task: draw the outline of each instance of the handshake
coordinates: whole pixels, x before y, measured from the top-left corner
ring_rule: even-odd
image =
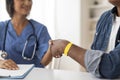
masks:
[[[63,53],[67,56],[72,45],[72,43],[66,40],[58,39],[56,40],[50,40],[49,43],[49,47],[51,54],[52,52],[52,56],[54,56],[56,58],[60,58],[61,57]]]

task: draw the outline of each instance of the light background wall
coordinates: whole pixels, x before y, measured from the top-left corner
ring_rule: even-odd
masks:
[[[56,0],[55,8],[56,6],[55,13],[55,37],[56,39],[60,38],[62,39],[66,39],[72,42],[77,45],[80,45],[80,23],[81,25],[80,20],[80,0]],[[63,56],[63,57],[59,59],[57,63],[59,63],[56,67],[58,66],[59,69],[77,70],[81,69],[80,68],[80,65],[70,58],[65,56]]]

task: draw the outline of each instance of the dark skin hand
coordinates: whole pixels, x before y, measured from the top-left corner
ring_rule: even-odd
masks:
[[[64,50],[66,46],[69,42],[70,41],[59,39],[55,40],[53,40],[49,41],[50,46],[50,50],[52,54],[52,56],[56,57],[54,58],[59,58],[63,55],[64,51]],[[84,61],[84,57],[85,55],[86,49],[84,49],[80,47],[73,44],[68,52],[68,56],[69,56],[80,64],[84,67],[85,67]]]
[[[65,46],[69,43],[68,41],[56,40],[52,40],[49,42],[50,46],[50,50],[52,54],[52,56],[54,56],[55,58],[59,58],[64,54],[62,54],[64,51]]]

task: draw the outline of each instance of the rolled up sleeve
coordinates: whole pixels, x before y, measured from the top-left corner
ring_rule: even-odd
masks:
[[[85,54],[85,66],[87,71],[93,74],[97,77],[101,77],[100,74],[99,69],[99,65],[101,61],[101,58],[104,53],[104,52],[97,50],[87,50]]]

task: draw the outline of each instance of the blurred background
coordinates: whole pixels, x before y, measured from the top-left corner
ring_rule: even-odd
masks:
[[[30,14],[28,17],[28,19],[32,19],[31,18],[47,26],[49,32],[53,40],[54,39],[65,39],[70,41],[75,44],[84,48],[89,49],[93,39],[95,31],[95,27],[98,20],[100,16],[103,12],[112,8],[113,6],[109,4],[108,0],[33,0],[33,6]],[[79,64],[69,57],[67,56],[62,56],[62,57],[58,59],[54,59],[53,57],[53,61],[45,68],[54,69],[60,69],[67,70],[80,71],[78,70],[84,71],[84,69]],[[0,0],[0,21],[4,21],[10,19],[6,11],[5,2],[5,0]]]

